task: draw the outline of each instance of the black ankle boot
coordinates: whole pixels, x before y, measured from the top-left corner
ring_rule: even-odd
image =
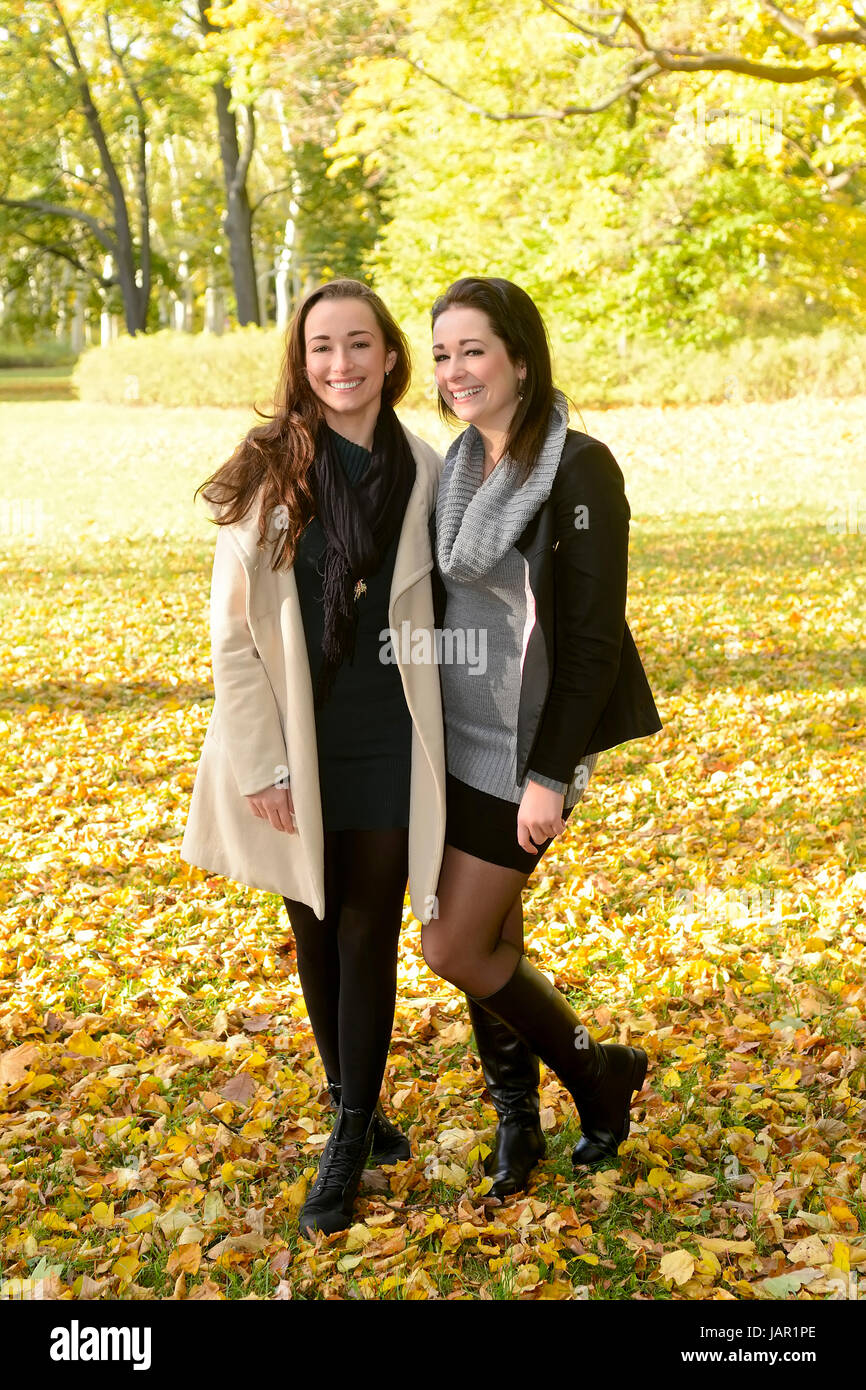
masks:
[[[583,1136],[572,1152],[572,1163],[578,1165],[616,1157],[618,1146],[629,1136],[631,1092],[642,1088],[647,1068],[647,1054],[641,1049],[613,1044],[597,1045],[568,1003],[549,981],[522,956],[512,977],[501,989],[477,1002],[510,1026],[557,1075],[572,1095],[579,1112]]]
[[[409,1159],[412,1154],[408,1138],[394,1125],[389,1121],[382,1108],[381,1103],[377,1103],[373,1121],[373,1139],[369,1160],[375,1166],[397,1163]],[[341,1085],[328,1079],[327,1085],[335,1110],[339,1110],[342,1090]]]
[[[348,1109],[340,1105],[336,1121],[319,1163],[317,1176],[299,1216],[299,1232],[311,1239],[318,1229],[328,1234],[345,1229],[351,1224],[353,1206],[372,1141],[373,1115],[371,1111]]]
[[[467,994],[467,1002],[485,1082],[499,1120],[492,1151],[485,1161],[485,1173],[494,1180],[488,1196],[503,1199],[525,1188],[532,1168],[546,1153],[546,1144],[539,1122],[539,1061],[524,1041],[509,1027]]]

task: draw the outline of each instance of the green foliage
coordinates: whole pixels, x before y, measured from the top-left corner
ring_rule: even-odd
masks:
[[[29,2],[0,5],[0,25],[8,35],[0,48],[0,89],[4,96],[0,136],[0,167],[7,171],[0,193],[9,203],[0,208],[0,287],[13,301],[4,307],[4,320],[22,332],[53,326],[61,307],[69,309],[76,277],[89,292],[88,311],[92,318],[104,307],[117,314],[125,309],[116,276],[121,255],[128,250],[142,286],[147,284],[148,260],[142,232],[143,219],[155,238],[149,269],[155,282],[172,286],[179,251],[208,256],[219,235],[219,185],[212,176],[213,161],[188,138],[190,132],[206,131],[204,98],[188,75],[189,28],[166,21],[167,6],[158,0],[137,0],[123,5],[83,0],[75,6],[51,6]],[[103,281],[106,254],[113,256],[112,275]],[[84,102],[83,81],[87,81],[91,106]],[[118,208],[118,189],[122,190],[125,211]],[[142,159],[141,135],[146,137],[146,154]]]
[[[64,343],[52,338],[38,339],[34,341],[25,341],[6,334],[0,344],[0,370],[23,368],[32,369],[72,366],[77,358]]]
[[[540,304],[555,336],[565,343],[624,333],[713,348],[754,332],[815,333],[831,321],[866,327],[866,186],[863,179],[863,115],[837,74],[784,88],[731,72],[672,74],[644,89],[634,107],[619,99],[593,115],[555,119],[564,106],[597,104],[622,83],[628,38],[611,47],[592,42],[538,0],[519,0],[505,14],[492,0],[418,0],[400,8],[392,56],[360,60],[353,69],[356,88],[346,105],[333,155],[338,169],[354,161],[381,183],[388,222],[369,261],[379,284],[398,312],[419,331],[435,295],[461,273],[503,275],[520,283]],[[732,16],[727,5],[641,5],[641,18],[655,39],[686,48],[735,51],[755,60],[784,61],[775,22],[753,6],[745,16]],[[505,118],[526,112],[549,113],[527,120]]]
[[[78,360],[73,379],[82,401],[172,406],[234,406],[251,408],[255,401],[263,411],[270,410],[280,366],[284,334],[248,325],[221,336],[205,334],[180,334],[169,330],[123,338],[108,346],[89,349]]]
[[[553,351],[557,380],[579,406],[662,405],[785,400],[804,394],[827,398],[846,398],[866,394],[866,334],[832,326],[820,334],[744,336],[719,348],[703,348],[691,343],[672,348],[657,338],[626,339],[622,352],[613,341],[594,339],[562,344]]]
[[[818,335],[745,337],[714,350],[687,343],[673,350],[650,335],[622,339],[601,331],[553,342],[556,381],[580,407],[783,400],[806,392],[818,397],[849,397],[866,393],[866,335],[833,326]],[[284,334],[250,326],[220,336],[164,332],[121,338],[109,346],[91,348],[79,358],[72,378],[82,401],[118,404],[153,404],[165,406],[213,406],[270,409],[282,357]],[[413,385],[403,405],[410,410],[429,408],[434,399],[427,329],[412,341],[415,366]]]
[[[375,241],[380,219],[377,194],[358,171],[331,178],[323,152],[334,136],[350,53],[368,49],[371,5],[358,0],[326,10],[309,0],[271,11],[254,0],[208,6],[214,29],[201,34],[197,6],[146,0],[124,3],[84,0],[61,8],[89,82],[108,155],[124,188],[132,234],[132,255],[142,277],[147,263],[153,288],[147,308],[146,331],[159,330],[165,294],[192,288],[194,320],[200,326],[206,286],[223,289],[231,318],[234,288],[223,218],[226,200],[211,84],[224,80],[230,88],[241,150],[255,133],[247,180],[257,272],[268,272],[283,255],[289,257],[296,294],[310,281],[335,274],[365,276],[364,261]],[[0,2],[0,30],[8,31],[0,47],[0,168],[9,171],[0,182],[0,197],[43,207],[0,205],[0,283],[3,328],[23,336],[54,328],[61,309],[70,309],[78,276],[88,292],[87,313],[92,325],[103,308],[120,315],[124,308],[118,285],[101,281],[105,256],[119,236],[107,167],[86,119],[60,24],[53,8],[32,0],[13,4]],[[140,120],[147,134],[147,223],[152,234],[148,261],[141,239]],[[110,53],[105,32],[106,21],[124,65]],[[273,317],[275,306],[271,276],[266,311]]]
[[[131,215],[133,252],[145,274],[138,164],[139,94],[147,124],[151,295],[146,330],[164,324],[167,298],[189,284],[198,327],[207,285],[223,289],[231,322],[233,282],[223,224],[226,196],[219,160],[212,82],[229,84],[241,146],[256,132],[247,178],[257,273],[270,276],[265,311],[274,315],[274,265],[289,263],[292,295],[336,274],[373,280],[426,354],[427,317],[433,297],[461,273],[501,274],[522,284],[538,301],[564,357],[586,381],[614,383],[618,364],[610,345],[622,341],[720,351],[736,341],[821,334],[827,326],[866,329],[866,121],[856,81],[864,46],[815,38],[818,25],[837,23],[809,0],[788,0],[785,12],[809,31],[808,42],[764,5],[731,7],[727,0],[643,1],[635,12],[648,42],[675,54],[707,52],[818,71],[805,82],[778,83],[741,72],[660,70],[633,100],[611,99],[648,59],[631,28],[607,14],[529,0],[411,0],[398,6],[391,0],[217,0],[207,8],[212,28],[202,35],[198,7],[175,0],[79,0],[60,7],[74,35]],[[105,250],[89,217],[116,233],[106,167],[82,108],[55,7],[30,1],[0,2],[0,111],[0,199],[50,199],[55,212],[0,204],[0,284],[5,328],[21,336],[54,329],[60,311],[71,307],[76,270],[88,283],[87,317],[122,309],[117,285],[100,283]],[[699,390],[653,371],[634,390]],[[558,117],[573,105],[593,112]],[[106,14],[117,52],[106,45]]]
[[[308,139],[294,151],[294,161],[299,184],[296,229],[298,243],[296,265],[301,282],[319,282],[340,276],[365,280],[370,279],[366,264],[373,252],[382,216],[377,190],[369,186],[358,166],[346,168],[329,177],[328,162],[320,145]]]

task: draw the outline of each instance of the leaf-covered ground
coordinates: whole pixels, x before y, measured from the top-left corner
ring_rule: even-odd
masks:
[[[624,470],[633,518],[629,617],[665,722],[663,734],[602,755],[584,802],[524,893],[529,955],[565,990],[599,1039],[637,1040],[650,1054],[650,1072],[617,1164],[575,1175],[568,1156],[579,1131],[570,1099],[550,1072],[542,1078],[548,1152],[527,1194],[500,1206],[486,1199],[480,1160],[495,1128],[459,996],[425,969],[416,922],[407,911],[386,1099],[414,1144],[410,1162],[368,1173],[352,1230],[313,1245],[297,1236],[297,1213],[331,1123],[281,901],[187,867],[177,855],[211,699],[206,607],[214,536],[190,496],[250,423],[239,412],[99,409],[72,402],[0,406],[4,479],[2,759],[0,793],[6,848],[0,883],[0,1296],[75,1298],[820,1299],[855,1296],[866,1278],[864,765],[866,761],[863,622],[866,472],[853,442],[863,437],[866,401],[587,413],[586,427],[611,444]]]

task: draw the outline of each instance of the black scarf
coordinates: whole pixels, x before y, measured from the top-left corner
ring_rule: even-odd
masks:
[[[324,613],[323,659],[318,675],[315,702],[319,708],[329,696],[340,664],[354,655],[358,615],[355,593],[357,584],[377,572],[402,521],[415,476],[415,462],[405,435],[392,407],[383,403],[375,426],[371,459],[357,485],[351,485],[337,456],[330,428],[323,422],[318,434],[312,486],[317,514],[326,536],[323,585]]]

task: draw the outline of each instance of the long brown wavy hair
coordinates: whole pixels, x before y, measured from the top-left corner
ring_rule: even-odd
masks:
[[[382,404],[394,407],[405,394],[411,380],[411,355],[407,339],[380,297],[368,285],[353,279],[335,279],[314,289],[299,304],[289,325],[272,416],[254,407],[265,423],[253,427],[227,460],[196,491],[221,510],[215,521],[220,525],[229,525],[244,519],[261,488],[258,549],[268,541],[269,520],[277,508],[283,508],[279,539],[274,548],[272,569],[289,568],[293,562],[298,539],[315,510],[309,475],[315,458],[316,440],[325,419],[322,404],[310,386],[306,373],[305,323],[311,308],[322,299],[360,299],[369,305],[384,336],[386,349],[396,351],[396,360],[383,385]]]

